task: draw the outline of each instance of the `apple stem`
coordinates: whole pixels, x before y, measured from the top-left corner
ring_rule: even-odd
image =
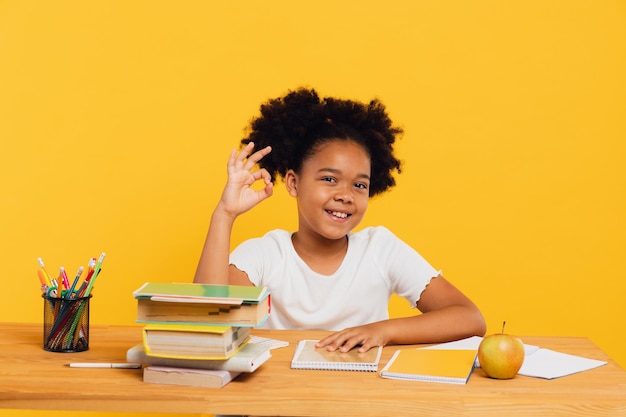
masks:
[[[502,330],[502,332],[500,333],[504,334],[504,330],[506,322],[507,321],[503,321]]]

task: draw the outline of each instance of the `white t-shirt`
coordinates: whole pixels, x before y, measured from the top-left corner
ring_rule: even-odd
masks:
[[[271,294],[271,313],[263,328],[280,329],[319,329],[336,331],[377,321],[388,319],[388,302],[391,294],[395,293],[405,298],[413,307],[431,279],[440,274],[422,256],[384,227],[370,227],[348,235],[348,247],[346,255],[338,270],[331,275],[322,275],[312,271],[296,252],[291,241],[291,233],[283,230],[273,230],[262,237],[248,240],[239,245],[230,255],[230,263],[246,273],[253,284],[267,287]]]

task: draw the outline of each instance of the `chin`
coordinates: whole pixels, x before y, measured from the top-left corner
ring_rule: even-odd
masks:
[[[340,231],[336,231],[327,233],[323,233],[321,234],[325,239],[334,241],[344,239],[347,235],[352,229],[345,228],[344,230]]]

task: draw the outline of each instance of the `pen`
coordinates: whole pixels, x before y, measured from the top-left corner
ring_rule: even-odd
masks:
[[[38,270],[37,272],[40,282],[42,286],[47,286],[48,284],[48,283],[45,278],[45,276],[41,270]]]
[[[41,257],[40,257],[37,259],[40,266],[40,271],[41,271],[48,286],[51,286],[51,280],[49,276],[49,275],[45,269],[45,266],[43,261]]]
[[[40,287],[43,294],[46,294],[48,287],[48,285],[43,274],[41,270],[38,270],[37,272],[41,285]]]
[[[63,287],[64,283],[62,277],[62,272],[61,270],[59,276],[57,279],[57,287],[56,296],[57,298],[61,298],[62,297]]]
[[[60,279],[62,280],[64,288],[68,290],[70,286],[68,277],[64,267],[62,265],[60,268],[59,276],[60,274]]]
[[[81,362],[76,363],[71,363],[64,365],[66,366],[76,368],[106,368],[127,369],[138,369],[142,367],[142,364],[134,363],[111,363]]]

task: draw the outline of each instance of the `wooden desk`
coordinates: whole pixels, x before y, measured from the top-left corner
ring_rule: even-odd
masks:
[[[69,354],[47,352],[42,349],[42,324],[0,324],[0,350],[3,360],[0,370],[0,407],[10,409],[33,409],[103,411],[240,414],[314,416],[518,416],[540,413],[545,417],[562,416],[626,416],[626,372],[586,338],[525,337],[523,342],[564,352],[607,361],[606,366],[554,380],[547,380],[518,376],[511,380],[495,380],[487,378],[479,368],[475,371],[466,385],[459,385],[383,379],[376,373],[362,372],[291,370],[290,365],[296,341],[305,338],[319,338],[324,332],[284,331],[254,331],[259,335],[290,341],[290,347],[272,350],[273,357],[252,374],[243,374],[222,389],[207,389],[142,383],[142,370],[96,369],[65,368],[64,363],[81,361],[124,362],[127,348],[141,341],[141,326],[92,326],[89,351]],[[384,348],[380,369],[387,362],[396,347],[392,346]]]

